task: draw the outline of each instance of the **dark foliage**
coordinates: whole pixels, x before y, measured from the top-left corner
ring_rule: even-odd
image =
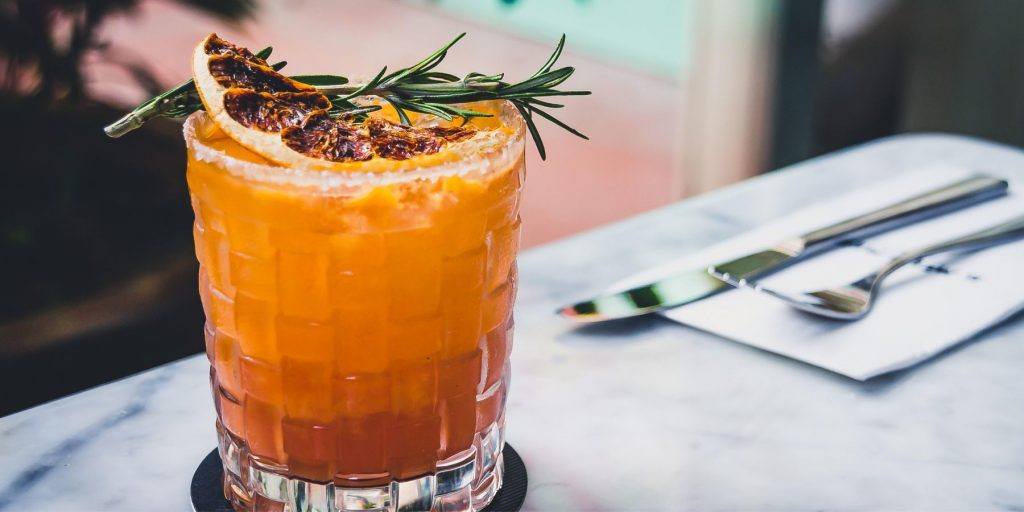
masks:
[[[140,0],[0,0],[0,64],[5,68],[0,83],[0,91],[7,97],[17,96],[39,103],[47,104],[83,101],[85,94],[80,65],[89,51],[105,52],[109,47],[108,43],[97,38],[97,30],[103,21],[111,15],[129,13],[138,7]],[[177,0],[183,4],[218,18],[230,21],[249,15],[254,9],[254,0]],[[121,63],[145,85],[153,85],[152,75],[137,63]]]

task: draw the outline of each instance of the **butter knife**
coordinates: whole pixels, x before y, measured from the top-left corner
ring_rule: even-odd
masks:
[[[737,280],[764,276],[796,262],[833,248],[847,241],[871,236],[1005,195],[1008,187],[1007,181],[983,175],[977,175],[966,179],[846,220],[810,232],[798,237],[781,241],[770,248],[732,260],[674,275],[643,286],[599,296],[592,299],[563,307],[557,312],[563,316],[581,322],[596,322],[637,316],[690,303],[733,287],[709,273],[727,274]]]

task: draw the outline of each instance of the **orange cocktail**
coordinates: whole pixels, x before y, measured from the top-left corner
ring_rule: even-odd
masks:
[[[380,159],[354,163],[350,173],[274,166],[227,137],[200,111],[186,122],[185,134],[189,149],[188,181],[195,213],[196,253],[201,264],[200,289],[207,317],[206,337],[228,493],[237,509],[297,503],[298,496],[327,492],[335,510],[378,505],[397,496],[389,487],[429,481],[435,488],[431,499],[452,501],[448,508],[485,504],[500,484],[500,461],[516,279],[515,260],[519,237],[519,199],[524,170],[522,122],[508,106],[498,103],[487,105],[497,116],[477,123],[490,123],[490,142],[399,161]],[[442,494],[446,476],[457,468],[464,485]]]

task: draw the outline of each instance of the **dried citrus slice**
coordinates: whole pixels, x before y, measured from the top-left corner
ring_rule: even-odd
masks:
[[[399,159],[405,159],[418,154],[432,154],[438,152],[445,143],[454,142],[466,139],[472,136],[472,132],[461,128],[436,126],[421,128],[416,128],[392,123],[382,119],[373,118],[366,122],[372,146],[374,153],[384,158]]]
[[[216,34],[211,34],[195,48],[193,56],[193,77],[201,100],[209,116],[227,135],[243,146],[278,164],[316,166],[321,162],[290,149],[280,140],[280,129],[301,123],[312,111],[330,108],[330,101],[313,87],[293,80],[279,73],[249,51],[219,38]]]
[[[372,148],[369,138],[357,127],[330,117],[325,111],[317,111],[307,116],[302,124],[284,129],[281,134],[282,141],[291,150],[311,157],[334,162],[357,160],[366,160],[372,157]]]
[[[267,62],[243,48],[210,34],[194,49],[193,72],[195,84],[208,115],[229,137],[248,149],[279,165],[327,169],[351,169],[343,164],[374,159],[402,160],[438,153],[447,144],[472,138],[474,131],[468,128],[436,126],[420,127],[403,126],[381,118],[371,118],[363,124],[329,114],[332,104],[328,98],[314,87],[295,80],[275,71]]]

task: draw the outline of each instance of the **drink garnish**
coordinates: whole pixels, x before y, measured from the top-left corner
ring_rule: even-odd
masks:
[[[286,146],[294,151],[315,159],[334,161],[361,161],[370,159],[373,155],[372,147],[369,138],[359,130],[357,126],[332,118],[326,111],[320,110],[307,117],[302,125],[282,132],[281,139]]]
[[[547,156],[534,120],[535,114],[580,137],[588,138],[546,111],[563,107],[540,98],[585,95],[591,92],[555,89],[575,72],[573,67],[553,68],[564,47],[564,34],[547,62],[532,77],[517,83],[503,82],[503,74],[470,73],[461,78],[435,69],[445,58],[448,50],[466,34],[459,36],[418,63],[389,73],[386,67],[367,83],[351,84],[345,77],[336,75],[307,75],[287,76],[278,72],[286,63],[269,64],[270,47],[256,53],[211,34],[196,47],[193,56],[193,79],[149,100],[104,129],[109,136],[119,137],[156,117],[181,118],[203,109],[231,138],[278,164],[332,168],[333,164],[375,158],[404,159],[440,151],[445,145],[473,137],[473,118],[492,115],[470,107],[473,103],[507,99],[521,114],[542,158]],[[461,118],[461,125],[414,127],[409,113],[436,117],[448,122]],[[401,125],[366,115],[385,106],[392,107]]]
[[[343,119],[328,114],[333,105],[327,96],[312,86],[297,81],[278,72],[247,51],[240,51],[237,46],[211,34],[195,48],[193,58],[193,79],[204,108],[213,121],[230,137],[245,147],[278,164],[313,167],[328,167],[331,162],[360,161],[373,158],[369,137],[362,128]]]
[[[458,127],[435,126],[420,128],[414,128],[407,126],[393,123],[377,118],[370,118],[366,122],[374,152],[381,157],[396,159],[404,159],[416,154],[428,154],[438,152],[445,143],[461,141],[472,136],[472,132]]]
[[[315,91],[270,93],[263,91],[259,92],[249,89],[232,87],[223,92],[223,103],[225,111],[236,121],[246,127],[268,132],[278,132],[288,127],[300,124],[307,115],[317,110],[327,110],[332,106],[325,96]]]

